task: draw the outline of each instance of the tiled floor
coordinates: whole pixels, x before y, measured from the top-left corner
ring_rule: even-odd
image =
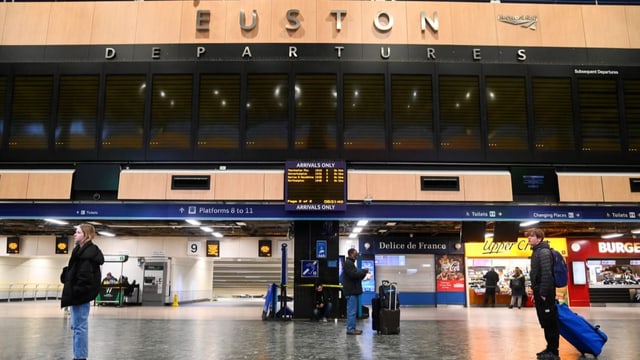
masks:
[[[439,307],[435,308],[401,308],[401,331],[399,335],[379,335],[372,332],[370,320],[359,320],[359,327],[365,331],[362,336],[346,336],[344,322],[313,323],[305,320],[277,321],[261,321],[262,301],[257,299],[222,299],[216,302],[181,305],[177,307],[92,307],[90,318],[90,360],[145,359],[256,359],[260,360],[281,359],[436,359],[440,360],[485,359],[535,359],[535,353],[544,347],[544,338],[533,309]],[[0,303],[0,359],[72,359],[69,319],[54,301]],[[610,338],[599,358],[605,360],[634,360],[640,358],[640,307],[595,307],[573,309],[593,322],[600,324]],[[580,354],[570,345],[561,339],[561,359],[566,360],[579,360]]]

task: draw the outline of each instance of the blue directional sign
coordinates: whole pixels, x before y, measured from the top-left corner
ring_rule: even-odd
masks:
[[[418,204],[350,204],[345,211],[328,211],[324,212],[310,211],[286,211],[282,205],[274,204],[223,204],[199,202],[181,203],[168,202],[164,203],[82,203],[26,202],[24,203],[0,203],[0,218],[36,218],[91,219],[117,219],[160,220],[193,218],[203,220],[215,219],[221,220],[346,220],[367,219],[436,221],[441,220],[494,221],[498,220],[507,221],[537,220],[544,221],[600,221],[637,222],[640,218],[640,206],[548,205],[482,205],[470,204],[456,205],[446,204],[438,205],[430,203]]]
[[[316,278],[318,277],[319,269],[319,262],[316,260],[301,260],[301,277],[304,278]]]
[[[320,259],[321,258],[326,258],[327,256],[327,241],[325,240],[317,240],[316,243],[316,257]]]

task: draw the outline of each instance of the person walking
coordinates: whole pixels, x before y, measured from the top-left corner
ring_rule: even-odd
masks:
[[[358,257],[358,250],[351,248],[349,250],[343,266],[343,278],[342,282],[343,288],[343,294],[346,298],[347,312],[347,335],[358,335],[362,334],[362,330],[356,329],[356,318],[358,303],[358,296],[363,292],[361,282],[370,271],[367,269],[357,269],[356,264],[355,263]]]
[[[100,267],[104,262],[104,256],[99,247],[91,241],[96,235],[95,228],[90,224],[82,224],[77,226],[73,236],[75,245],[67,266],[63,268],[60,281],[64,284],[61,299],[61,307],[68,307],[70,312],[70,323],[73,334],[73,350],[74,360],[86,360],[88,356],[88,318],[91,306],[90,302],[98,295],[101,284],[101,271]]]
[[[493,267],[487,272],[487,273],[483,275],[485,282],[485,289],[484,304],[486,307],[490,301],[493,308],[496,302],[496,293],[498,286],[499,276]]]
[[[522,304],[523,296],[525,285],[525,277],[522,271],[518,266],[514,270],[513,277],[510,281],[511,295],[511,299],[509,307],[511,310],[515,305],[521,310]]]
[[[533,250],[531,258],[530,273],[531,287],[533,291],[534,300],[537,316],[540,324],[544,331],[545,340],[547,344],[545,349],[536,354],[538,360],[560,360],[559,353],[559,335],[560,337],[558,314],[555,299],[555,288],[553,268],[553,256],[548,242],[544,241],[544,232],[540,229],[533,229],[527,232],[528,243]]]

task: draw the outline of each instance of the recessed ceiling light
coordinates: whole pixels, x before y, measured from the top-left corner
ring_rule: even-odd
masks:
[[[70,224],[68,222],[56,219],[55,219],[45,218],[47,219],[43,219],[47,222],[53,223],[59,225],[66,225]]]
[[[358,233],[362,232],[363,228],[361,227],[356,227],[352,229],[353,234],[354,233]]]
[[[360,220],[357,222],[357,226],[361,227],[366,225],[368,222],[368,220]]]
[[[221,238],[224,236],[219,232],[213,232],[212,235],[217,238]]]
[[[518,225],[521,227],[525,227],[533,225],[539,223],[539,221],[525,221],[527,222],[523,222]]]
[[[633,229],[629,231],[633,234],[640,234],[640,228],[636,229]]]
[[[619,233],[611,233],[602,235],[601,234],[601,238],[604,239],[611,239],[621,237],[625,234]]]
[[[350,233],[348,237],[351,238],[355,238],[359,235],[358,234],[354,233]]]
[[[213,229],[211,227],[205,226],[201,226],[200,229],[206,232],[213,232]]]
[[[389,226],[395,226],[398,224],[395,222],[388,222],[384,225]]]
[[[98,231],[98,234],[103,236],[110,237],[115,237],[115,234],[107,231]]]
[[[186,219],[185,221],[190,224],[192,225],[199,226],[201,225],[201,222],[197,220],[193,219]]]

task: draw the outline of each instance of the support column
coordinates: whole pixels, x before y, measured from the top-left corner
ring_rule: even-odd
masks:
[[[294,228],[294,318],[312,318],[314,303],[314,284],[318,282],[330,285],[339,285],[338,279],[339,221],[294,221]],[[318,260],[318,278],[311,278],[302,276],[302,260]],[[318,240],[325,240],[327,245],[326,252],[326,258],[318,258],[316,246]],[[338,293],[337,288],[327,287],[335,303],[338,299]]]

